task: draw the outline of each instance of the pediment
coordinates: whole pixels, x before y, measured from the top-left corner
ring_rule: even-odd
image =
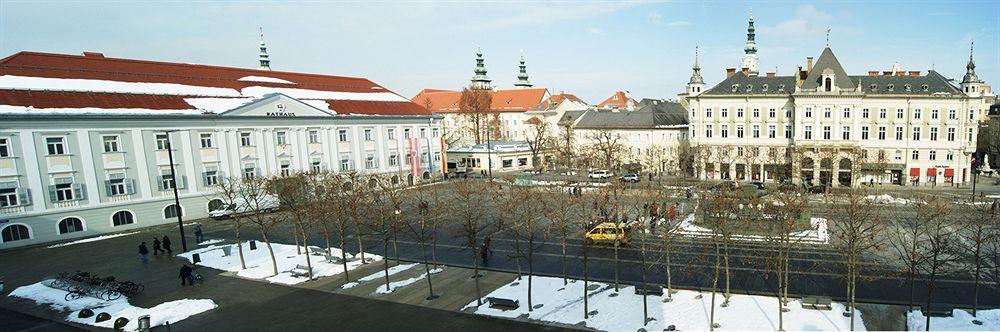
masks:
[[[283,94],[277,93],[267,95],[242,106],[226,111],[220,114],[222,116],[248,116],[271,117],[304,117],[327,116],[335,115],[332,112],[320,109],[301,101]]]

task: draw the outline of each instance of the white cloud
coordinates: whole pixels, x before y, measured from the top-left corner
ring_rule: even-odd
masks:
[[[683,26],[690,26],[691,24],[691,22],[685,21],[674,21],[667,24],[670,26],[676,27]]]
[[[653,11],[647,15],[648,20],[652,22],[659,22],[662,20],[662,16],[659,12]]]
[[[602,30],[598,28],[594,27],[590,27],[587,29],[588,33],[590,33],[596,35],[606,35],[606,33]]]
[[[831,23],[833,16],[825,12],[819,10],[812,5],[804,5],[796,8],[794,17],[788,20],[781,22],[774,26],[761,25],[758,29],[762,35],[769,35],[775,38],[796,38],[822,36]]]

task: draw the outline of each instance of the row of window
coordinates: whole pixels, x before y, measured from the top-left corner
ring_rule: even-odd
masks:
[[[253,146],[252,132],[239,132],[240,146]],[[275,141],[276,145],[290,145],[287,135],[287,132],[283,131],[275,131]],[[318,130],[308,130],[308,143],[313,144],[321,142],[320,135]],[[212,133],[201,133],[202,148],[212,147]],[[350,142],[349,133],[347,129],[338,129],[338,142]],[[363,131],[363,139],[366,141],[375,141],[374,130],[366,127]],[[388,128],[386,131],[386,140],[396,140],[396,128]],[[407,139],[411,138],[411,128],[404,128],[403,133],[403,138]],[[419,128],[419,138],[426,138],[427,132],[426,128]],[[440,133],[438,128],[432,128],[431,135],[436,138],[440,137]]]
[[[11,224],[4,227],[0,232],[3,242],[8,242],[31,239],[32,235],[30,228],[22,224]],[[60,220],[57,224],[58,235],[66,234],[78,232],[86,230],[86,223],[81,219],[77,217],[67,217]],[[112,214],[111,219],[112,226],[116,227],[133,224],[137,221],[133,212],[125,210],[121,210]],[[164,219],[168,219],[175,218],[182,213],[183,208],[178,209],[177,204],[170,204],[163,209],[163,213]]]
[[[832,130],[832,126],[822,126],[822,140],[829,140],[833,139]],[[911,131],[912,135],[912,140],[917,141],[922,140],[922,127],[912,127]],[[843,126],[841,130],[841,140],[851,140],[851,126]],[[813,125],[805,125],[803,131],[804,139],[808,140],[813,139]],[[938,141],[939,128],[932,126],[929,130],[928,140],[933,141]],[[777,138],[777,125],[768,125],[767,130],[767,138]],[[886,140],[887,127],[879,125],[877,135],[877,140]],[[752,125],[751,138],[761,138],[761,125]],[[895,129],[895,140],[903,140],[905,131],[903,126],[897,126]],[[870,126],[861,126],[861,139],[866,140],[870,139]],[[714,134],[714,126],[710,124],[705,126],[704,130],[705,138],[712,138]],[[955,142],[956,136],[956,128],[947,128],[947,141]],[[720,136],[723,138],[729,138],[729,125],[720,125]],[[791,139],[793,135],[793,130],[791,125],[784,125],[784,138]],[[736,138],[744,138],[744,125],[736,125]],[[972,142],[974,138],[974,128],[968,128],[967,137],[968,142]]]
[[[930,110],[930,119],[935,120],[940,119],[941,113],[938,109]],[[813,118],[813,107],[805,107],[803,114],[805,118]],[[842,118],[850,118],[852,115],[852,108],[842,108]],[[832,118],[833,112],[832,108],[823,108],[823,118]],[[774,107],[767,110],[767,118],[776,118],[778,112]],[[956,110],[948,110],[948,120],[957,120],[958,116]],[[913,119],[921,119],[923,114],[921,109],[913,109]],[[864,120],[870,118],[870,109],[866,108],[862,109],[861,116]],[[753,118],[761,118],[761,110],[758,108],[754,108],[751,113]],[[896,114],[896,119],[903,119],[905,116],[905,109],[897,109]],[[880,119],[887,119],[887,109],[879,109],[878,115]],[[744,108],[737,108],[735,114],[737,118],[744,118]],[[705,118],[713,118],[713,112],[712,108],[705,108]],[[725,118],[729,117],[729,110],[721,107],[720,112],[721,117]],[[785,118],[792,118],[792,110],[785,108]],[[975,120],[976,110],[970,110],[969,115],[969,120]],[[693,109],[691,117],[695,116]]]
[[[767,138],[777,138],[777,129],[776,125],[768,125],[767,130]],[[761,138],[761,125],[752,125],[751,136],[754,138]],[[729,125],[720,125],[720,136],[723,138],[729,138]],[[736,138],[744,138],[744,125],[736,125],[735,130]],[[793,134],[791,125],[784,125],[784,138],[791,139]],[[713,138],[713,125],[706,125],[706,138]]]

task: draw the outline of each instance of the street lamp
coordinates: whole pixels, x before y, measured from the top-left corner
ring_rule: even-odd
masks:
[[[182,248],[185,253],[187,249],[182,214],[180,205],[176,174],[172,150],[172,144],[171,133],[179,131],[177,130],[166,130],[165,132],[167,136],[167,147],[169,163],[171,174],[172,189],[174,197],[175,205],[174,204],[178,225]]]

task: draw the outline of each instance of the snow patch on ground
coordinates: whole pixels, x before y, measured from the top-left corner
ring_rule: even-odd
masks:
[[[883,194],[881,195],[870,195],[866,196],[867,200],[877,203],[886,204],[899,204],[903,205],[915,203],[918,201],[901,198],[897,198],[887,194]]]
[[[935,331],[1000,331],[1000,309],[984,310],[977,311],[977,317],[972,317],[971,313],[960,309],[953,309],[952,317],[931,317],[930,328]],[[907,313],[907,326],[909,331],[925,331],[926,318],[919,309]],[[976,325],[971,322],[975,319],[979,320],[984,323],[981,325]]]
[[[490,308],[485,300],[483,306],[477,308],[475,300],[464,308],[474,308],[475,314],[513,318],[526,315],[528,319],[573,325],[582,322],[589,328],[606,331],[635,331],[643,328],[648,331],[659,331],[673,324],[679,330],[707,331],[709,327],[709,311],[711,307],[711,294],[682,290],[673,295],[673,301],[664,303],[664,296],[647,296],[647,303],[650,316],[653,320],[643,327],[643,295],[636,295],[633,286],[623,286],[616,295],[610,284],[590,282],[598,288],[589,292],[589,310],[597,312],[587,320],[583,320],[583,281],[576,280],[564,286],[561,278],[545,277],[533,277],[533,311],[528,312],[527,293],[528,280],[524,278],[501,287],[486,296],[519,300],[520,307],[515,310],[505,310]],[[717,295],[715,313],[716,323],[721,325],[720,330],[778,330],[778,299],[772,297],[743,295],[732,295],[729,307],[720,307],[724,297]],[[849,330],[849,317],[843,317],[845,306],[839,303],[832,304],[833,309],[829,311],[802,309],[799,301],[791,301],[783,318],[785,330],[838,331]],[[865,331],[861,311],[855,311],[855,331]]]
[[[381,270],[377,273],[374,273],[367,276],[361,278],[354,282],[350,282],[345,284],[340,287],[343,289],[347,289],[355,287],[361,283],[370,281],[385,277],[385,270]],[[389,276],[391,276],[416,266],[417,262],[412,264],[407,264],[397,265],[392,267],[388,269]]]
[[[828,244],[829,240],[827,220],[824,218],[816,218],[814,217],[810,219],[811,229],[803,231],[795,232],[791,233],[792,240],[804,243],[823,244]],[[678,227],[677,234],[694,237],[709,237],[714,235],[711,229],[692,224],[696,214],[691,214],[681,221]],[[743,241],[768,241],[767,237],[758,235],[732,235],[732,239]]]
[[[257,250],[250,250],[248,242],[243,242],[244,256],[247,269],[241,270],[237,244],[214,245],[189,251],[178,255],[191,261],[193,254],[198,253],[202,261],[198,265],[231,272],[235,272],[237,276],[250,279],[265,280],[274,283],[290,285],[297,284],[308,280],[308,276],[298,277],[292,276],[292,271],[298,265],[307,266],[305,254],[296,254],[296,245],[290,245],[278,243],[271,243],[277,263],[278,275],[273,275],[272,262],[266,244],[262,242],[257,242]],[[312,254],[310,258],[313,270],[313,278],[336,275],[344,272],[343,264],[328,263],[323,255]],[[353,270],[361,266],[363,262],[359,259],[347,263],[347,270]],[[381,256],[365,252],[365,259],[371,262],[382,260]],[[330,247],[331,255],[341,257],[340,249]],[[231,252],[230,256],[223,256],[223,247],[230,247]],[[313,246],[311,250],[326,251]],[[348,260],[355,255],[347,254]]]
[[[115,234],[113,234],[100,236],[83,239],[70,242],[62,243],[48,246],[45,248],[55,248],[69,246],[79,244],[99,241],[113,238],[131,235],[139,233],[139,231],[132,232]]]
[[[296,83],[282,79],[270,77],[256,76],[247,76],[237,79],[240,81],[263,82],[270,83],[293,84],[297,84]]]
[[[384,285],[378,288],[375,293],[378,294],[388,294],[393,292],[398,289],[412,284],[422,280],[427,277],[427,273],[423,273],[419,276],[399,281],[389,283],[389,289],[387,290]],[[430,274],[434,274],[442,272],[444,270],[441,268],[438,268],[430,270]]]
[[[116,319],[122,316],[130,320],[123,330],[130,331],[137,329],[138,317],[145,315],[150,315],[150,323],[153,327],[163,325],[167,322],[175,323],[194,315],[216,308],[216,304],[211,299],[184,299],[162,303],[151,308],[143,308],[130,305],[126,296],[113,301],[109,301],[90,297],[84,297],[70,301],[64,300],[67,292],[63,290],[46,286],[42,281],[31,285],[19,287],[10,293],[9,296],[30,299],[41,305],[48,305],[55,310],[64,311],[71,311],[64,320],[73,322],[111,329]],[[83,309],[91,309],[96,314],[106,312],[111,315],[112,319],[98,323],[94,321],[96,317],[79,318],[78,313]]]
[[[226,240],[220,239],[210,239],[197,243],[197,245],[202,246],[211,245],[224,242]]]

